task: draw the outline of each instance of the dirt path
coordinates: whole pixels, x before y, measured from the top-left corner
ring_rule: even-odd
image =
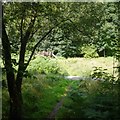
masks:
[[[58,111],[63,104],[64,100],[65,97],[63,97],[56,105],[53,110],[50,114],[48,118],[51,119],[55,119],[55,117]]]
[[[71,86],[71,85],[70,83],[67,87],[65,93],[64,91],[65,97],[64,95],[56,105],[50,114],[49,113],[48,119],[51,120],[49,119],[54,120],[55,120],[55,116],[56,116],[59,110],[62,106],[64,102],[64,100],[66,97]],[[79,80],[84,79],[78,76],[66,76],[65,79],[68,80],[66,79],[71,80]]]
[[[67,88],[64,94],[65,94],[65,96],[64,95],[56,105],[53,110],[48,117],[48,119],[50,119],[55,120],[55,116],[56,116],[59,110],[62,106],[64,102],[64,100],[65,98],[66,97],[71,85],[67,86]]]
[[[61,108],[64,102],[64,100],[67,95],[69,90],[70,90],[71,86],[71,85],[72,84],[68,85],[66,90],[64,94],[65,94],[65,97],[64,95],[56,105],[53,110],[48,117],[48,119],[50,119],[55,120],[55,116],[56,116],[60,108],[60,106]],[[66,76],[65,79],[72,80],[88,80],[86,79],[90,80],[95,80],[93,79],[91,79],[89,76],[87,79],[87,77],[73,76]],[[97,80],[98,80],[100,79],[95,79]],[[101,78],[100,80],[102,80]]]

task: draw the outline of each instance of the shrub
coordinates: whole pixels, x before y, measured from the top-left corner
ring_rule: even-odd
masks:
[[[102,67],[94,67],[94,69],[92,73],[91,72],[91,76],[93,79],[100,80],[106,81],[104,80],[111,82],[115,82],[115,78],[113,77],[114,76],[109,73],[105,71],[107,71],[107,69],[102,69]]]
[[[38,57],[32,61],[31,62],[30,66],[28,66],[28,71],[32,73],[32,74],[36,73],[36,71],[40,73],[38,74],[52,74],[50,73],[55,74],[65,74],[63,73],[62,72],[62,71],[58,65],[57,60],[56,59],[52,59],[45,57]]]
[[[105,78],[105,81],[93,81],[89,80],[79,81],[75,83],[72,86],[69,91],[68,97],[71,101],[71,103],[69,105],[68,103],[64,104],[63,109],[64,107],[65,111],[62,115],[62,109],[61,107],[61,112],[59,117],[72,118],[76,118],[88,120],[114,120],[119,119],[118,108],[118,95],[116,87],[118,85],[112,82],[111,82],[109,74],[107,77],[107,74],[102,72],[103,71],[99,68],[101,71],[101,73],[97,73],[96,76],[96,77],[100,76],[99,77]],[[94,72],[94,76],[95,78],[95,74]]]
[[[98,53],[96,51],[96,50],[95,46],[91,45],[84,45],[82,48],[82,52],[80,53],[84,54],[84,57],[87,58],[93,58],[96,57],[94,58],[99,57]]]

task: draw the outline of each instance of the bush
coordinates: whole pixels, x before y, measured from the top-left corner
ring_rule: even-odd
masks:
[[[98,52],[97,54],[95,46],[91,45],[84,45],[82,48],[82,52],[80,53],[84,54],[84,57],[87,58],[94,58],[99,57]]]
[[[28,71],[33,74],[36,74],[36,70],[39,74],[52,74],[50,73],[55,74],[63,74],[60,68],[57,63],[56,59],[52,59],[45,57],[38,57],[32,61],[31,62],[31,63],[28,67]]]
[[[96,80],[101,80],[106,81],[104,80],[111,82],[115,82],[115,77],[109,73],[107,71],[106,73],[107,69],[103,69],[102,67],[94,67],[94,69],[92,73],[91,72],[91,77]]]
[[[94,73],[94,77],[100,77],[105,79],[105,81],[96,81],[89,80],[79,81],[75,83],[72,86],[69,91],[68,98],[66,99],[71,99],[68,101],[71,101],[69,105],[69,103],[65,103],[63,107],[62,107],[60,111],[62,113],[58,114],[58,117],[63,117],[68,119],[71,118],[76,118],[88,120],[115,120],[120,119],[119,117],[118,108],[118,101],[117,84],[111,82],[110,78],[113,79],[108,75],[105,73],[99,68],[98,72]],[[65,112],[62,112],[62,108],[63,110]]]

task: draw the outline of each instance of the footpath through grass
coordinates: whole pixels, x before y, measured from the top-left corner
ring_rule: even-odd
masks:
[[[119,120],[120,118],[120,116],[118,110],[118,99],[117,84],[112,85],[114,84],[113,83],[108,81],[92,81],[86,80],[84,81],[75,81],[71,84],[71,88],[70,88],[62,106],[61,107],[56,116],[56,120],[67,119],[77,119],[94,120]]]
[[[54,79],[49,77],[49,80],[47,75],[47,77],[44,77],[40,75],[37,80],[36,78],[32,79],[26,78],[23,80],[23,84],[22,89],[24,103],[23,104],[23,117],[24,119],[28,119],[32,118],[33,119],[38,120],[46,118],[48,118],[50,114],[53,110],[56,105],[61,99],[64,95],[65,97],[65,91],[67,90],[67,86],[72,82],[70,81],[65,80],[62,78],[58,78],[57,81],[54,81]],[[3,88],[3,119],[6,119],[8,117],[9,109],[9,104],[8,93],[6,88]],[[54,76],[55,78],[55,75]]]
[[[68,119],[75,118],[81,118],[96,120],[103,120],[107,119],[112,120],[116,120],[115,117],[116,115],[118,118],[117,109],[117,94],[116,83],[111,80],[111,82],[109,81],[110,77],[106,78],[106,82],[98,81],[91,81],[87,80],[83,81],[74,81],[66,80],[62,77],[59,76],[63,76],[70,75],[85,76],[89,76],[92,72],[92,67],[97,66],[95,67],[100,67],[107,68],[109,73],[112,73],[112,59],[111,57],[109,58],[95,58],[91,59],[79,58],[57,59],[39,58],[34,59],[30,64],[24,76],[22,89],[23,97],[23,117],[25,118],[38,120],[42,119],[47,118],[54,109],[54,108],[58,102],[59,103],[62,98],[62,97],[66,96],[63,104],[58,112],[55,116],[55,119],[66,118],[64,119],[70,118]],[[3,119],[8,117],[9,103],[7,88],[3,87]],[[70,84],[70,90],[69,88],[67,95],[66,92],[67,88]],[[112,116],[113,119],[108,119]],[[3,78],[5,79],[5,77],[3,74]]]

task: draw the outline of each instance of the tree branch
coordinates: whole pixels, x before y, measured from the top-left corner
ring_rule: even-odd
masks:
[[[25,56],[26,46],[28,41],[33,27],[36,19],[36,15],[33,20],[32,18],[29,26],[24,36],[21,40],[21,42],[20,55],[19,60],[18,73],[17,74],[16,83],[18,91],[22,90],[21,89],[22,80],[24,69],[24,64]]]
[[[31,60],[34,53],[36,49],[40,43],[40,42],[44,40],[47,35],[54,29],[54,27],[50,29],[38,42],[34,47],[29,59],[27,63],[26,64],[25,68],[23,69],[26,69],[29,64],[29,63]]]
[[[30,40],[38,30],[36,27],[36,30],[32,32],[29,38]]]
[[[24,15],[22,15],[20,26],[20,33],[21,37],[20,39],[22,42],[23,36],[23,23]]]
[[[66,19],[62,21],[53,27],[46,33],[45,34],[38,42],[34,47],[32,52],[29,58],[27,63],[26,64],[24,68],[25,71],[30,62],[32,58],[32,56],[33,56],[36,49],[40,43],[40,42],[44,40],[46,36],[50,34],[53,29],[58,26],[64,22],[69,20],[70,19]]]

